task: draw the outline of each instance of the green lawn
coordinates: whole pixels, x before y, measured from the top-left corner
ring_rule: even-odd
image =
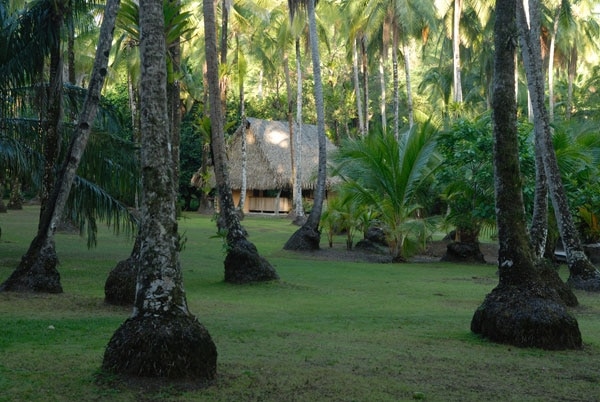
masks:
[[[131,309],[108,306],[103,303],[103,285],[109,271],[130,253],[132,240],[102,231],[97,248],[88,250],[85,239],[73,234],[58,234],[57,242],[64,295],[28,295],[0,292],[0,401],[396,401],[419,399],[433,401],[600,401],[600,295],[577,292],[581,306],[572,311],[578,319],[585,345],[582,351],[550,352],[492,344],[469,333],[471,315],[497,281],[494,265],[455,265],[443,263],[377,264],[324,261],[281,250],[283,244],[295,229],[286,219],[248,217],[244,222],[260,252],[275,266],[282,279],[277,283],[237,286],[223,283],[223,241],[213,237],[216,224],[207,217],[189,213],[179,223],[188,240],[181,256],[189,307],[210,332],[219,351],[218,379],[207,389],[186,391],[174,386],[151,390],[115,382],[110,385],[96,381],[105,345],[117,327],[128,315]],[[0,282],[9,276],[28,246],[36,227],[38,210],[33,207],[0,215]],[[344,247],[343,237],[334,247]]]

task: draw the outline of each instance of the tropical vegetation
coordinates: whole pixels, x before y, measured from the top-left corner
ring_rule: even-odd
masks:
[[[0,290],[62,293],[54,235],[60,221],[73,220],[81,231],[87,225],[92,246],[101,219],[119,231],[124,225],[138,236],[130,256],[134,312],[112,338],[102,369],[115,374],[213,378],[216,372],[216,349],[207,331],[188,310],[179,257],[184,239],[175,220],[181,209],[206,208],[209,194],[217,196],[217,229],[225,242],[225,281],[237,284],[277,280],[278,273],[249,240],[229,185],[226,152],[228,136],[250,116],[287,121],[291,134],[290,157],[294,165],[303,157],[295,147],[305,122],[318,127],[318,165],[311,209],[305,218],[299,189],[294,185],[294,212],[301,227],[279,244],[286,250],[319,250],[322,230],[326,229],[330,246],[337,231],[345,231],[347,249],[352,248],[355,231],[381,230],[394,262],[404,261],[436,233],[453,231],[453,241],[477,243],[482,232],[499,242],[499,283],[474,313],[471,331],[498,342],[549,349],[582,348],[578,327],[566,305],[577,305],[576,297],[543,258],[542,249],[552,250],[559,235],[565,247],[571,287],[600,292],[600,273],[586,257],[581,241],[597,241],[600,236],[600,145],[598,97],[600,10],[593,1],[506,0],[350,1],[213,1],[108,0],[106,4],[76,0],[0,1],[0,200],[9,196],[9,205],[17,206],[25,193],[41,202],[38,232],[14,273],[0,285]],[[138,341],[124,348],[133,330],[165,352],[152,357]],[[201,358],[189,356],[187,344],[202,340]],[[326,135],[339,147],[335,155],[326,155]],[[326,188],[326,174],[336,176],[337,186]],[[173,339],[173,333],[189,335],[182,344]],[[200,182],[201,192],[190,186],[190,177]],[[212,171],[216,185],[207,189]],[[152,328],[173,329],[154,334]]]

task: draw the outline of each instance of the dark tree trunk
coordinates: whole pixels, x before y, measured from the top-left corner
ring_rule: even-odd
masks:
[[[164,29],[163,2],[159,0],[141,0],[140,7],[141,102],[141,122],[142,144],[141,150],[142,180],[141,215],[140,232],[142,240],[140,251],[135,301],[132,315],[113,335],[105,350],[102,367],[105,372],[123,375],[144,377],[189,378],[203,382],[212,380],[216,374],[217,350],[208,332],[188,310],[179,258],[175,195],[174,171],[167,103],[166,52]]]
[[[275,270],[268,261],[259,255],[255,246],[246,239],[245,231],[242,227],[236,211],[229,182],[224,139],[223,118],[221,113],[219,84],[215,13],[213,1],[209,0],[203,0],[208,85],[214,168],[220,209],[220,218],[217,222],[223,222],[226,233],[226,239],[228,250],[224,263],[226,281],[236,283],[243,283],[274,280],[279,278]]]
[[[137,276],[140,258],[141,246],[142,239],[140,233],[136,237],[132,252],[128,258],[117,263],[115,267],[109,274],[104,286],[105,298],[105,302],[114,305],[133,305],[135,300]]]
[[[10,194],[9,201],[6,207],[10,210],[23,210],[23,199],[21,191],[21,181],[15,177],[12,181]]]
[[[498,0],[496,4],[495,39],[495,64],[493,106],[494,142],[494,167],[497,221],[499,241],[499,284],[485,299],[481,306],[475,311],[471,324],[471,330],[495,342],[505,343],[521,347],[535,347],[552,350],[582,348],[581,336],[576,319],[569,313],[557,292],[543,282],[534,264],[534,258],[528,236],[520,181],[514,179],[520,177],[518,152],[514,65],[517,34],[516,23],[516,0]]]
[[[324,114],[324,105],[322,83],[321,78],[320,59],[316,26],[315,5],[315,0],[308,0],[307,9],[308,13],[310,44],[313,68],[314,86],[314,91],[317,119],[318,141],[318,168],[313,207],[306,221],[290,238],[284,245],[284,249],[289,250],[319,250],[320,234],[319,226],[325,197],[326,177],[326,144]]]
[[[522,52],[535,121],[536,153],[540,153],[551,199],[559,231],[562,238],[570,272],[568,283],[574,288],[592,291],[600,291],[600,273],[588,259],[584,251],[571,214],[552,142],[550,122],[552,119],[545,106],[545,96],[541,60],[541,50],[539,41],[540,11],[540,1],[531,1],[529,5],[529,19],[531,28],[528,27],[526,13],[521,2],[519,6],[520,36],[523,51]]]
[[[60,47],[57,55],[52,53],[51,59],[59,58],[50,62],[53,80],[50,86],[48,121],[47,125],[48,131],[46,140],[44,182],[46,191],[51,188],[51,192],[43,197],[37,234],[19,265],[8,279],[0,286],[0,290],[27,291],[57,293],[62,292],[59,274],[57,270],[58,260],[55,250],[53,236],[62,219],[65,205],[80,161],[86,146],[96,114],[102,88],[107,71],[108,58],[112,41],[114,25],[119,5],[119,0],[114,0],[107,3],[87,95],[78,122],[75,134],[70,143],[64,163],[55,181],[54,166],[58,152],[59,132],[61,111],[62,71],[60,60]],[[50,167],[50,160],[54,161]]]

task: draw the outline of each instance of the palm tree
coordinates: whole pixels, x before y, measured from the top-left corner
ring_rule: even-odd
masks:
[[[295,11],[304,6],[307,10],[309,25],[309,32],[310,46],[313,70],[314,90],[315,103],[317,116],[318,144],[318,164],[317,183],[315,189],[314,202],[313,207],[305,223],[288,240],[284,246],[284,249],[291,250],[314,250],[319,248],[320,238],[319,225],[325,197],[326,173],[326,146],[323,91],[321,76],[320,58],[315,11],[315,0],[289,0],[288,2],[292,18]]]
[[[426,38],[428,32],[436,23],[434,6],[432,1],[423,1],[419,2],[407,1],[372,0],[367,4],[368,26],[391,31],[392,60],[394,111],[394,133],[398,139],[400,122],[399,113],[399,89],[398,66],[398,49],[402,50],[406,82],[408,118],[409,127],[413,125],[415,120],[414,113],[410,59],[410,41],[415,38]],[[390,43],[383,42],[383,48],[389,47]],[[388,35],[375,35],[385,39]]]
[[[335,173],[343,179],[340,192],[345,195],[347,202],[370,208],[383,226],[393,260],[397,262],[404,261],[426,235],[427,231],[427,220],[419,217],[420,205],[417,190],[439,165],[440,160],[435,152],[437,129],[431,122],[420,125],[415,125],[397,141],[393,133],[373,133],[363,139],[349,140],[343,143],[335,157]]]
[[[61,99],[63,91],[61,83],[62,70],[51,72],[50,92],[49,101],[59,102],[49,107],[52,124],[43,123],[43,127],[51,128],[49,137],[57,137],[50,140],[46,138],[44,142],[45,147],[44,151],[45,159],[43,185],[47,192],[49,187],[53,190],[43,200],[37,234],[19,265],[12,274],[0,287],[3,290],[35,291],[46,292],[62,292],[59,273],[56,269],[58,261],[55,249],[53,236],[60,223],[75,175],[92,129],[100,99],[100,94],[107,71],[108,56],[112,40],[112,32],[119,2],[109,2],[103,22],[91,80],[86,99],[63,165],[55,181],[54,176],[54,165],[58,157],[59,132],[62,109]],[[60,57],[55,48],[56,44],[52,43],[50,47],[51,65],[60,66],[60,61],[54,59]],[[20,71],[8,76],[17,82],[27,78]],[[25,35],[25,43],[19,42],[20,47],[37,38]],[[30,16],[33,21],[40,11],[34,8]],[[18,27],[26,32],[33,27],[25,24]],[[58,34],[54,27],[51,33]],[[52,180],[48,177],[52,170]],[[24,37],[17,37],[20,42]],[[61,88],[54,88],[57,84]],[[59,14],[58,21],[62,20]]]
[[[225,260],[225,281],[233,283],[245,283],[278,279],[277,273],[267,260],[260,256],[254,244],[246,239],[245,231],[241,225],[235,207],[229,182],[224,137],[223,118],[221,114],[219,84],[219,67],[217,53],[216,29],[214,5],[211,0],[203,0],[205,35],[205,43],[207,66],[207,77],[209,88],[209,106],[214,167],[219,199],[220,218],[224,224],[219,224],[219,229],[224,230],[228,250]]]
[[[514,40],[517,31],[516,20],[517,0],[498,0],[496,4],[495,39],[495,65],[493,110],[495,191],[499,245],[499,283],[485,299],[482,304],[475,312],[471,322],[471,330],[495,342],[505,343],[521,347],[537,347],[547,349],[579,349],[582,345],[581,336],[576,319],[568,312],[558,294],[542,283],[534,264],[533,252],[527,235],[525,213],[520,181],[519,156],[517,137],[517,115],[515,91],[515,53],[517,44]]]
[[[205,381],[213,379],[216,373],[217,350],[208,332],[189,311],[184,290],[179,254],[175,200],[174,163],[170,145],[172,140],[169,125],[167,91],[167,72],[163,4],[162,0],[141,0],[140,5],[140,54],[142,62],[140,100],[143,112],[141,116],[142,150],[141,154],[142,172],[142,213],[140,226],[143,242],[140,253],[135,303],[132,315],[116,330],[106,348],[102,364],[102,370],[115,374],[148,377],[189,378]]]
[[[541,51],[539,41],[540,13],[539,2],[532,0],[529,5],[528,16],[523,7],[519,5],[519,19],[520,39],[522,43],[523,55],[528,82],[528,86],[532,102],[535,124],[536,151],[540,156],[548,186],[548,189],[554,210],[557,223],[567,256],[567,262],[570,272],[569,283],[576,288],[596,291],[600,291],[600,273],[587,258],[580,241],[571,213],[552,141],[552,131],[550,127],[550,117],[545,106],[544,88],[541,61]],[[540,197],[547,197],[541,188]]]

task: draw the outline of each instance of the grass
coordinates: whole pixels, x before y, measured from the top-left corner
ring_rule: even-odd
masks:
[[[420,399],[433,401],[600,401],[600,302],[596,294],[577,292],[581,306],[572,311],[578,320],[585,344],[583,350],[554,352],[492,344],[473,335],[469,329],[472,314],[497,281],[493,265],[457,265],[442,263],[388,264],[324,261],[284,251],[280,248],[295,229],[285,219],[247,218],[244,222],[260,252],[275,266],[282,279],[277,283],[236,286],[223,283],[222,240],[212,237],[216,226],[209,218],[189,213],[179,223],[188,240],[181,256],[189,307],[210,332],[219,350],[218,377],[209,388],[195,390],[174,385],[155,388],[128,386],[117,381],[99,384],[96,380],[104,348],[113,333],[131,310],[103,304],[103,285],[109,271],[131,251],[131,240],[102,231],[97,249],[87,250],[85,239],[73,234],[58,234],[57,242],[64,293],[59,295],[0,293],[0,401],[404,401]],[[38,211],[34,206],[0,215],[0,282],[10,274],[33,238]],[[341,237],[335,247],[345,247]]]

